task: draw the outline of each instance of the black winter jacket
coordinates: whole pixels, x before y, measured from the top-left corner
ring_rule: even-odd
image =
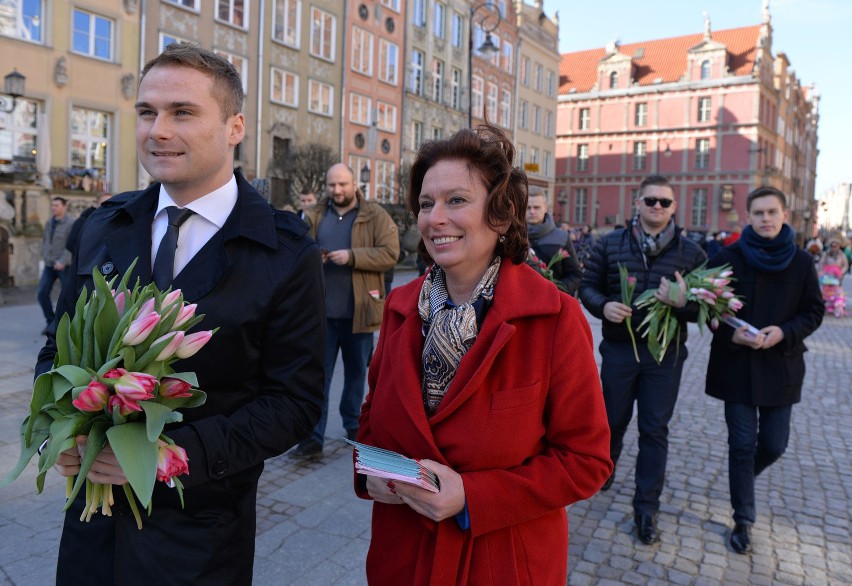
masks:
[[[546,214],[544,223],[535,226],[529,225],[528,235],[531,247],[542,262],[548,263],[561,248],[569,254],[565,259],[554,264],[552,268],[554,277],[562,282],[568,295],[575,296],[582,277],[582,273],[574,247],[568,234],[555,226],[550,214]]]
[[[612,301],[622,302],[619,263],[627,267],[629,274],[637,279],[633,300],[637,299],[645,290],[658,288],[663,276],[673,282],[675,270],[684,275],[702,265],[707,257],[699,245],[687,238],[681,236],[681,228],[676,228],[676,236],[657,256],[651,257],[643,254],[629,227],[613,231],[598,239],[584,268],[584,273],[579,292],[579,298],[588,311],[596,317],[602,319],[602,336],[608,340],[630,342],[625,322],[616,324],[603,317],[603,308],[606,303]],[[696,322],[698,314],[698,304],[690,301],[684,308],[672,310],[682,324],[689,321]],[[635,332],[647,312],[634,308],[631,322]],[[687,335],[687,328],[680,327],[680,343],[685,342]]]

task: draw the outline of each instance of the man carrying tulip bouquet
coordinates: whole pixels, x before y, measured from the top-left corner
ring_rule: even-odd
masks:
[[[786,194],[772,187],[758,187],[747,196],[748,224],[737,241],[723,249],[710,260],[710,266],[731,265],[736,282],[736,293],[744,298],[745,304],[736,316],[749,324],[735,329],[723,324],[714,332],[706,377],[706,394],[725,401],[724,412],[728,431],[730,495],[735,525],[729,539],[732,550],[744,554],[751,550],[751,527],[756,521],[755,478],[784,454],[789,439],[792,405],[800,401],[805,372],[804,340],[821,325],[825,310],[816,271],[810,255],[796,246],[794,232],[787,222]]]
[[[63,289],[57,312],[73,314],[78,293],[84,287],[91,289],[95,268],[109,280],[133,267],[129,284],[156,282],[160,289],[176,288],[204,319],[204,329],[218,329],[212,338],[187,332],[175,369],[195,372],[207,399],[202,406],[184,411],[180,422],[167,424],[165,432],[187,456],[172,448],[161,450],[157,476],[164,481],[176,475],[183,486],[183,503],[170,483],[156,482],[149,515],[142,511],[143,529],[138,529],[123,491],[114,491],[113,516],[93,515],[89,522],[80,522],[84,499],[80,494],[67,513],[59,551],[57,585],[162,584],[246,584],[251,582],[254,553],[257,485],[265,459],[279,455],[308,435],[319,417],[323,385],[324,310],[314,302],[324,297],[320,250],[295,215],[274,210],[234,169],[234,148],[245,136],[240,76],[226,60],[200,47],[182,43],[171,45],[143,68],[136,105],[138,157],[155,182],[147,190],[116,195],[94,212],[82,228],[67,285]],[[93,464],[87,477],[92,483],[122,485],[128,480],[108,444]],[[65,477],[78,473],[86,439],[80,436],[77,449],[64,450],[54,468]],[[37,374],[51,369],[57,347],[52,337],[40,353]],[[148,397],[147,383],[137,377],[126,381],[128,392]],[[158,392],[181,397],[182,387],[161,383]],[[80,404],[100,401],[103,392],[94,386]],[[142,337],[146,325],[143,318],[132,331]],[[118,379],[130,375],[115,371]]]
[[[617,463],[623,447],[623,437],[633,415],[633,404],[637,403],[637,422],[639,434],[633,505],[637,536],[642,543],[650,545],[660,541],[656,520],[665,479],[668,427],[677,398],[683,365],[687,355],[685,321],[697,321],[699,310],[697,303],[686,301],[684,275],[701,265],[707,259],[700,246],[682,234],[674,219],[677,206],[672,188],[665,177],[651,175],[641,183],[635,203],[636,215],[626,228],[613,231],[598,240],[586,264],[579,292],[582,303],[594,316],[602,320],[601,379],[611,434],[610,452],[613,463]],[[628,328],[637,326],[644,318],[644,312],[624,303],[621,288],[622,270],[635,279],[635,296],[657,287],[656,299],[673,307],[673,314],[681,325],[678,338],[659,363],[645,344],[640,344],[636,355]],[[670,280],[678,282],[680,293],[673,299],[670,292]],[[602,487],[606,491],[611,485],[616,471]]]
[[[542,188],[533,186],[529,188],[528,201],[526,215],[530,245],[539,259],[545,263],[550,263],[554,258],[554,254],[561,254],[563,258],[552,263],[553,276],[562,283],[564,291],[571,295],[575,295],[582,276],[582,271],[578,262],[575,250],[568,233],[556,227],[552,217],[548,210],[547,196]]]

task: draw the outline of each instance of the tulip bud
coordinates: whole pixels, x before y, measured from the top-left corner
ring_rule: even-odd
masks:
[[[170,487],[174,487],[173,477],[189,473],[188,466],[188,458],[184,449],[179,446],[173,445],[164,445],[159,448],[157,467],[157,480],[167,483]]]
[[[123,291],[114,296],[114,300],[118,314],[121,315],[124,313],[126,299]]]
[[[108,379],[115,379],[119,378],[128,372],[122,368],[113,368],[106,372],[101,378]]]
[[[190,397],[193,395],[187,391],[191,388],[191,384],[183,380],[171,377],[164,377],[159,384],[159,395],[164,398],[169,398],[169,399],[186,397]]]
[[[717,330],[720,324],[719,318],[713,317],[710,322],[710,326],[713,331]]]
[[[125,374],[115,382],[115,392],[126,400],[139,401],[153,398],[153,391],[158,381],[156,377],[145,373],[133,372]]]
[[[635,276],[628,276],[627,280],[628,284],[628,285],[633,286],[636,284],[636,280]]]
[[[732,276],[733,275],[733,271],[731,270],[727,270],[722,272],[721,272],[719,276],[723,278],[728,278]]]
[[[137,313],[137,317],[141,316],[146,315],[154,311],[155,311],[155,299],[152,297],[143,303],[143,304],[139,309]]]
[[[179,358],[183,359],[191,357],[195,354],[209,341],[212,336],[213,332],[209,330],[190,334],[185,336],[183,341],[175,354]]]
[[[133,321],[128,328],[127,332],[123,338],[123,343],[128,346],[134,346],[142,343],[154,329],[160,321],[160,315],[153,311],[146,314],[142,314]]]
[[[560,257],[564,259],[569,257],[569,253],[564,248],[560,248],[559,251],[559,253]]]
[[[182,295],[181,289],[176,289],[167,294],[163,299],[161,303],[161,308],[165,308],[172,304],[176,301],[180,299]]]
[[[72,405],[81,411],[90,412],[94,412],[101,411],[106,406],[110,396],[108,387],[102,383],[96,380],[92,380],[84,391],[81,392],[76,399],[72,400]]]
[[[187,322],[194,317],[197,306],[197,304],[190,304],[182,306],[179,311],[178,315],[173,327],[178,328],[183,325]]]
[[[736,298],[731,298],[728,303],[728,307],[732,310],[730,311],[736,312],[740,310],[742,308],[743,304],[740,300]]]
[[[138,412],[142,411],[142,407],[135,401],[126,399],[118,395],[113,395],[108,399],[107,410],[111,415],[116,408],[119,412],[123,417],[126,417],[135,411]]]
[[[152,346],[157,344],[157,343],[170,338],[170,342],[162,349],[155,359],[155,361],[162,361],[172,357],[179,347],[185,336],[184,331],[178,331],[176,332],[170,332],[162,336],[153,342]]]

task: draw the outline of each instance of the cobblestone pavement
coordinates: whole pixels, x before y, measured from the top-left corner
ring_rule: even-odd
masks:
[[[803,584],[852,584],[852,554],[849,547],[852,421],[849,393],[852,373],[852,318],[828,318],[808,342],[806,383],[803,402],[794,408],[791,439],[786,455],[757,480],[758,519],[753,532],[754,552],[738,556],[726,544],[731,523],[727,479],[726,433],[721,402],[705,397],[703,386],[710,336],[691,328],[689,350],[678,403],[670,429],[670,455],[660,517],[661,543],[648,548],[634,537],[631,505],[636,447],[635,422],[627,436],[614,487],[570,508],[569,584]],[[351,485],[351,451],[337,438],[344,432],[339,417],[332,408],[324,459],[299,465],[282,456],[269,461],[259,487],[257,547],[253,583],[261,585],[365,585],[363,566],[369,542],[370,504],[354,497]],[[50,473],[43,495],[35,495],[32,466],[18,481],[0,492],[0,585],[37,586],[53,583],[64,483]],[[42,342],[40,313],[36,305],[0,307],[0,474],[12,468],[18,452],[17,429],[28,403],[34,358]],[[341,372],[336,372],[331,405],[338,404]],[[591,318],[593,332],[599,336],[599,322]]]

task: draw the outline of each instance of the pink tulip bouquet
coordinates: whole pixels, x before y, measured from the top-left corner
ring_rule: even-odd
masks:
[[[34,455],[39,453],[39,471],[36,481],[38,492],[42,491],[46,474],[63,451],[76,446],[76,436],[87,436],[80,472],[75,478],[68,478],[66,510],[85,484],[86,507],[80,520],[88,521],[99,508],[109,516],[113,502],[112,486],[91,483],[86,477],[99,452],[109,444],[129,481],[123,487],[140,530],[142,526],[136,499],[151,513],[151,498],[156,481],[161,481],[176,489],[183,501],[182,485],[177,476],[189,473],[186,452],[163,433],[165,425],[183,420],[179,409],[201,406],[207,395],[197,388],[197,378],[193,372],[176,372],[170,367],[174,361],[192,356],[209,341],[214,331],[187,332],[201,321],[203,316],[195,315],[196,305],[184,301],[180,290],[160,292],[154,284],[127,288],[132,266],[114,288],[115,279],[108,283],[97,269],[93,270],[94,286],[93,292],[81,291],[73,319],[67,313],[60,319],[56,336],[57,351],[52,369],[36,378],[28,416],[22,424],[22,448],[18,464],[0,486],[6,485],[19,476]]]
[[[564,283],[555,277],[553,271],[553,266],[559,262],[567,258],[570,254],[564,248],[560,248],[551,258],[547,264],[539,259],[531,247],[527,255],[526,263],[541,275],[555,284],[559,290],[566,291]]]
[[[724,316],[728,315],[732,316],[744,306],[742,300],[734,293],[731,283],[735,280],[730,265],[706,269],[706,263],[683,277],[686,286],[685,297],[687,302],[696,302],[700,306],[697,322],[701,332],[707,323],[715,330]],[[634,303],[637,308],[648,308],[648,312],[638,328],[647,342],[649,350],[658,363],[662,361],[671,341],[679,337],[680,323],[673,314],[673,308],[655,298],[656,289],[650,289],[641,294]],[[680,295],[680,288],[676,282],[670,282],[670,298],[675,301]]]

